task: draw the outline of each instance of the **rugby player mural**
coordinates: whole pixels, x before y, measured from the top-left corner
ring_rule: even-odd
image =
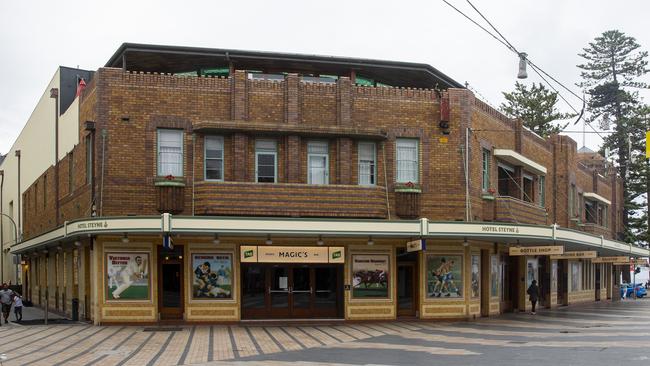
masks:
[[[210,254],[205,253],[203,254],[192,254],[192,268],[194,269],[193,284],[193,299],[232,299],[232,258],[230,254],[220,254],[216,253]]]
[[[446,297],[447,298],[463,298],[463,288],[462,265],[462,256],[458,255],[427,255],[427,297],[434,298]]]

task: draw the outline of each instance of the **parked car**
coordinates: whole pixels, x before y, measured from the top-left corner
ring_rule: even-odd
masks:
[[[633,285],[631,284],[623,283],[620,287],[620,295],[622,299],[625,290],[626,297],[630,298],[633,297],[633,292],[636,291],[636,297],[638,298],[642,298],[646,296],[647,295],[647,291],[643,285],[641,284],[637,284]]]

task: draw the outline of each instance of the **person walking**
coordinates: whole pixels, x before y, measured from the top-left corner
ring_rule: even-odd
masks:
[[[527,294],[529,295],[529,299],[532,305],[532,309],[531,314],[534,315],[536,314],[536,305],[539,298],[539,288],[537,285],[537,280],[532,280],[531,284],[527,290]]]
[[[14,312],[15,318],[17,323],[18,322],[22,321],[22,311],[23,305],[22,298],[20,294],[16,293],[14,297]]]
[[[0,292],[0,303],[1,307],[2,315],[4,319],[4,323],[7,324],[10,311],[13,299],[14,292],[10,289],[9,289],[7,284],[3,282]]]

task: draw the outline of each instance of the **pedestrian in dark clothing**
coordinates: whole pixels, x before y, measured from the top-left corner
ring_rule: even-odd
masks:
[[[534,315],[536,314],[536,305],[539,298],[539,288],[537,285],[537,281],[533,280],[531,284],[527,290],[527,294],[529,295],[529,299],[532,305],[532,309],[531,314]]]

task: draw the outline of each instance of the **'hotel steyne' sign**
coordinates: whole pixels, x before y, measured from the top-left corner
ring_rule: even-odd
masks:
[[[481,232],[486,233],[496,233],[515,234],[519,234],[519,228],[517,227],[506,226],[492,225],[483,225],[485,226],[481,226]]]

